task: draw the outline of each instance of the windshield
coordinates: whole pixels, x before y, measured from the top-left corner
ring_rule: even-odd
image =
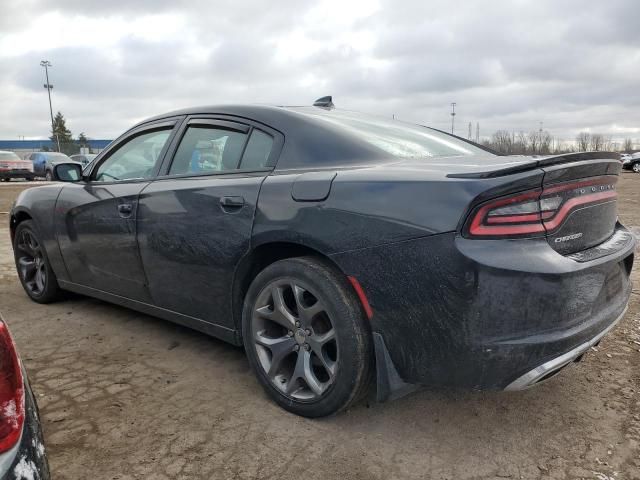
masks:
[[[416,158],[486,154],[487,152],[473,145],[441,132],[426,127],[385,118],[366,115],[354,112],[334,111],[326,112],[320,111],[314,115],[320,120],[334,125],[392,156],[403,158]]]
[[[20,160],[20,159],[15,153],[11,152],[0,152],[0,160],[6,160],[4,161],[10,160],[14,161],[16,160]]]
[[[68,156],[62,153],[52,152],[48,152],[50,153],[46,153],[46,154],[49,159],[56,160],[61,160],[66,161],[71,160]]]

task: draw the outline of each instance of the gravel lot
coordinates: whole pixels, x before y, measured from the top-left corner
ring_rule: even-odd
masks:
[[[30,302],[19,284],[14,268],[6,213],[18,192],[34,184],[0,183],[0,299],[0,307],[12,330],[39,401],[52,472],[55,479],[176,479],[197,478],[414,479],[541,478],[566,479],[640,479],[640,277],[637,263],[633,272],[635,286],[629,311],[620,325],[577,365],[535,389],[517,393],[420,392],[388,404],[362,404],[334,418],[307,421],[282,411],[268,400],[251,373],[242,350],[176,325],[96,300],[77,296],[47,307]],[[628,226],[640,226],[640,175],[624,172],[619,189],[620,219]]]

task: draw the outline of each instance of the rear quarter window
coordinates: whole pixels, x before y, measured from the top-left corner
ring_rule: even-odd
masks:
[[[273,137],[259,130],[254,129],[251,135],[244,153],[241,164],[241,169],[260,169],[266,167],[270,156],[274,141]]]

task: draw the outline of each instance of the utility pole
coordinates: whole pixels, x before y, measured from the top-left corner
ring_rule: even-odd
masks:
[[[53,66],[48,60],[42,60],[39,65],[45,67],[46,83],[43,88],[46,88],[48,92],[48,97],[50,109],[51,125],[52,131],[52,135],[55,135],[56,139],[57,147],[58,152],[60,152],[60,144],[59,137],[54,128],[54,122],[52,110],[51,93],[51,89],[53,89],[53,85],[49,81],[48,72],[48,68]]]
[[[453,102],[451,104],[452,109],[451,114],[450,113],[452,119],[451,128],[451,133],[453,136],[454,132],[454,121],[456,113],[455,112],[455,108],[456,104],[457,103]]]
[[[472,122],[469,122],[468,127],[468,140],[471,140],[472,136]]]
[[[477,122],[476,125],[476,140],[475,138],[476,143],[479,143],[479,139],[480,131],[479,122]]]

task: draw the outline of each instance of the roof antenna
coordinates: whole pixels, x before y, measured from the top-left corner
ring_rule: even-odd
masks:
[[[325,96],[316,100],[313,104],[313,106],[320,107],[328,109],[332,109],[336,107],[332,101],[332,96]]]

